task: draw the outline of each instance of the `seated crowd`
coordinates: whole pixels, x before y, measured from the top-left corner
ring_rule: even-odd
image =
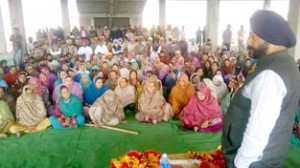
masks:
[[[255,61],[247,57],[247,52],[226,51],[226,47],[214,47],[209,39],[201,46],[194,41],[188,42],[182,32],[178,39],[171,37],[164,38],[165,34],[158,28],[150,31],[136,27],[120,31],[116,33],[119,29],[110,32],[107,28],[100,30],[87,31],[83,29],[72,31],[71,35],[63,38],[53,37],[51,41],[38,37],[32,48],[28,48],[28,52],[24,57],[24,64],[19,67],[14,65],[8,66],[6,60],[0,61],[0,137],[5,137],[9,134],[18,134],[34,132],[44,130],[51,126],[55,129],[75,127],[80,127],[87,123],[93,123],[95,127],[106,125],[114,126],[125,122],[127,113],[134,113],[136,120],[150,124],[156,124],[162,121],[168,121],[173,118],[181,120],[183,128],[199,132],[218,131],[222,130],[224,109],[226,109],[229,92],[227,85],[232,74],[239,74],[244,79],[255,69]]]

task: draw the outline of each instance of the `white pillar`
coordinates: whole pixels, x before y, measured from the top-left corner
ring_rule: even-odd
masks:
[[[7,52],[5,34],[3,24],[2,14],[1,11],[1,6],[0,9],[0,54],[8,53]]]
[[[300,59],[300,1],[298,0],[290,0],[289,5],[288,21],[290,25],[291,28],[295,34],[297,41],[297,42],[296,46],[290,49],[289,48],[290,54],[296,60]]]
[[[70,24],[69,15],[68,4],[68,0],[61,0],[60,3],[61,1],[61,5],[62,21],[63,29],[65,33],[65,35],[69,35],[70,33]]]
[[[271,0],[264,0],[263,9],[266,10],[270,10],[271,6]]]
[[[159,24],[161,28],[165,28],[166,22],[166,0],[159,0]]]
[[[212,40],[212,44],[217,44],[218,42],[218,37],[219,19],[219,12],[220,0],[209,0],[207,1],[207,5],[206,28],[206,39],[210,38]]]
[[[11,23],[11,27],[14,28],[18,28],[21,35],[22,35],[23,39],[23,51],[25,51],[27,50],[26,43],[26,38],[25,27],[23,13],[22,4],[22,0],[9,0],[8,3],[9,3],[9,7]]]

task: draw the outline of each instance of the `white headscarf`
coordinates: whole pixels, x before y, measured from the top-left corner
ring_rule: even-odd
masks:
[[[216,93],[219,104],[220,103],[224,97],[225,97],[228,92],[228,90],[227,86],[224,82],[224,80],[222,76],[220,75],[215,75],[212,80],[213,83],[216,89]]]

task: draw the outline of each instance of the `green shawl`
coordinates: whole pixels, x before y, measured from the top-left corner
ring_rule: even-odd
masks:
[[[61,97],[60,96],[59,103],[61,113],[67,117],[74,117],[78,115],[83,115],[84,113],[82,103],[77,96],[71,94],[68,101],[65,100]]]
[[[15,120],[13,115],[8,105],[5,101],[0,100],[0,133],[7,133],[11,125],[12,126],[15,122]]]

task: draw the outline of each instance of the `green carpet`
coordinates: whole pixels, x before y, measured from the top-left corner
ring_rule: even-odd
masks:
[[[44,168],[57,168],[64,167],[81,168],[85,167],[90,168],[108,168],[110,163],[111,158],[120,157],[131,149],[142,151],[152,149],[170,154],[187,152],[188,150],[202,151],[214,150],[220,143],[221,133],[195,133],[191,131],[182,131],[180,125],[180,121],[172,121],[168,123],[160,123],[156,125],[148,125],[135,121],[133,115],[128,115],[128,122],[117,127],[138,131],[140,135],[132,135],[118,132],[101,128],[97,129],[88,127],[74,129],[58,130],[49,129],[42,132],[30,134],[25,134],[18,138],[14,135],[4,139],[0,139],[0,167],[11,168],[37,167]],[[300,148],[295,146],[291,146],[288,154],[287,167],[297,167],[300,163],[298,157],[300,152]]]

